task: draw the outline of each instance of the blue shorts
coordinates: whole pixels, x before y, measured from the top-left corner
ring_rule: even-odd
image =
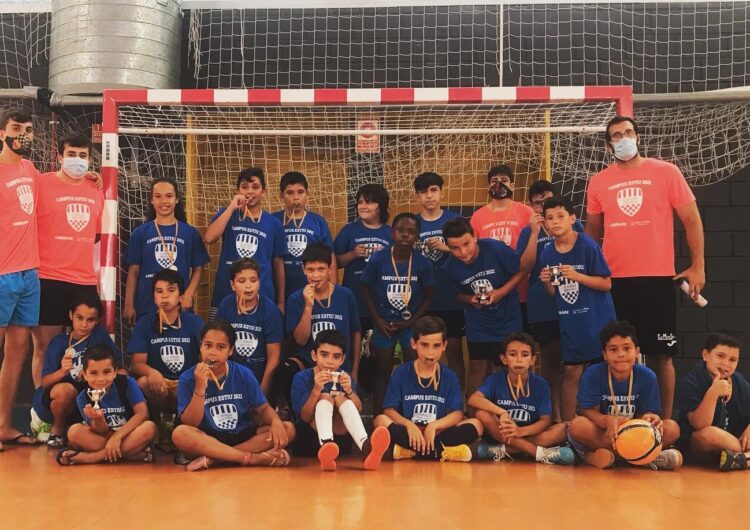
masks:
[[[9,325],[16,325],[29,327],[38,326],[40,306],[40,284],[36,268],[27,270],[0,275],[0,324],[0,328],[5,328]]]
[[[397,340],[401,345],[403,350],[406,351],[411,349],[411,340],[413,335],[411,326],[396,336],[389,337],[383,334],[376,328],[373,331],[372,343],[375,348],[386,349],[395,347]]]

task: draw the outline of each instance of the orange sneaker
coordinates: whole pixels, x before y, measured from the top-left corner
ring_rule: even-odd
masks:
[[[339,454],[339,448],[337,444],[333,442],[326,442],[320,448],[317,455],[320,462],[321,470],[324,471],[335,471],[337,467],[336,460]]]

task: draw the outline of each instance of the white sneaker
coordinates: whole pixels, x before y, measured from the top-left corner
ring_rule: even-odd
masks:
[[[39,440],[45,442],[48,440],[51,432],[52,424],[45,422],[38,416],[33,407],[30,410],[30,429],[32,434]]]
[[[498,462],[506,458],[513,460],[511,456],[508,453],[504,444],[495,444],[491,445],[486,443],[482,443],[477,448],[477,458],[481,460],[491,460]]]

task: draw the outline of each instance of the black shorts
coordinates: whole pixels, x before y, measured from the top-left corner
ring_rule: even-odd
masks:
[[[505,343],[504,341],[483,342],[467,341],[467,345],[469,357],[470,360],[490,360],[499,365],[500,361],[499,360],[500,354],[504,351]]]
[[[310,457],[316,457],[320,446],[317,432],[306,422],[300,421],[295,425],[296,431],[294,446],[294,454],[297,456]],[[351,454],[353,442],[352,437],[348,434],[338,435],[334,434],[334,442],[338,445],[340,454],[344,455]]]
[[[595,357],[597,358],[587,360],[579,361],[567,361],[563,360],[561,365],[568,366],[572,366],[589,365],[599,363],[604,361],[604,357]]]
[[[627,320],[636,327],[640,351],[645,355],[664,355],[673,356],[678,353],[676,326],[676,289],[671,277],[635,277],[631,278],[613,278],[611,291],[618,320]]]
[[[530,334],[534,337],[535,341],[541,345],[546,344],[555,340],[559,340],[561,337],[559,322],[555,320],[551,321],[529,323]]]
[[[61,326],[70,325],[69,312],[71,310],[70,305],[81,293],[89,292],[98,297],[97,285],[80,285],[56,280],[44,279],[40,279],[40,304],[39,325],[52,326]]]
[[[528,319],[528,311],[527,302],[520,302],[521,315],[522,319],[522,330],[527,333],[530,333],[530,329]]]
[[[463,310],[435,310],[428,312],[428,315],[441,318],[446,323],[447,329],[447,338],[452,338],[461,339],[464,335],[465,318]]]
[[[230,433],[215,431],[206,431],[206,434],[229,446],[234,447],[245,442],[251,438],[256,434],[258,427],[257,425],[253,425],[238,433]]]

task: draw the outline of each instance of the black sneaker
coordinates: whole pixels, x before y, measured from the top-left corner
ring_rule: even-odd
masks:
[[[747,458],[744,453],[725,450],[721,452],[719,465],[719,469],[723,471],[744,470],[748,468],[748,463]]]
[[[47,440],[46,444],[48,448],[55,449],[60,449],[65,446],[66,441],[64,436],[52,433]]]

